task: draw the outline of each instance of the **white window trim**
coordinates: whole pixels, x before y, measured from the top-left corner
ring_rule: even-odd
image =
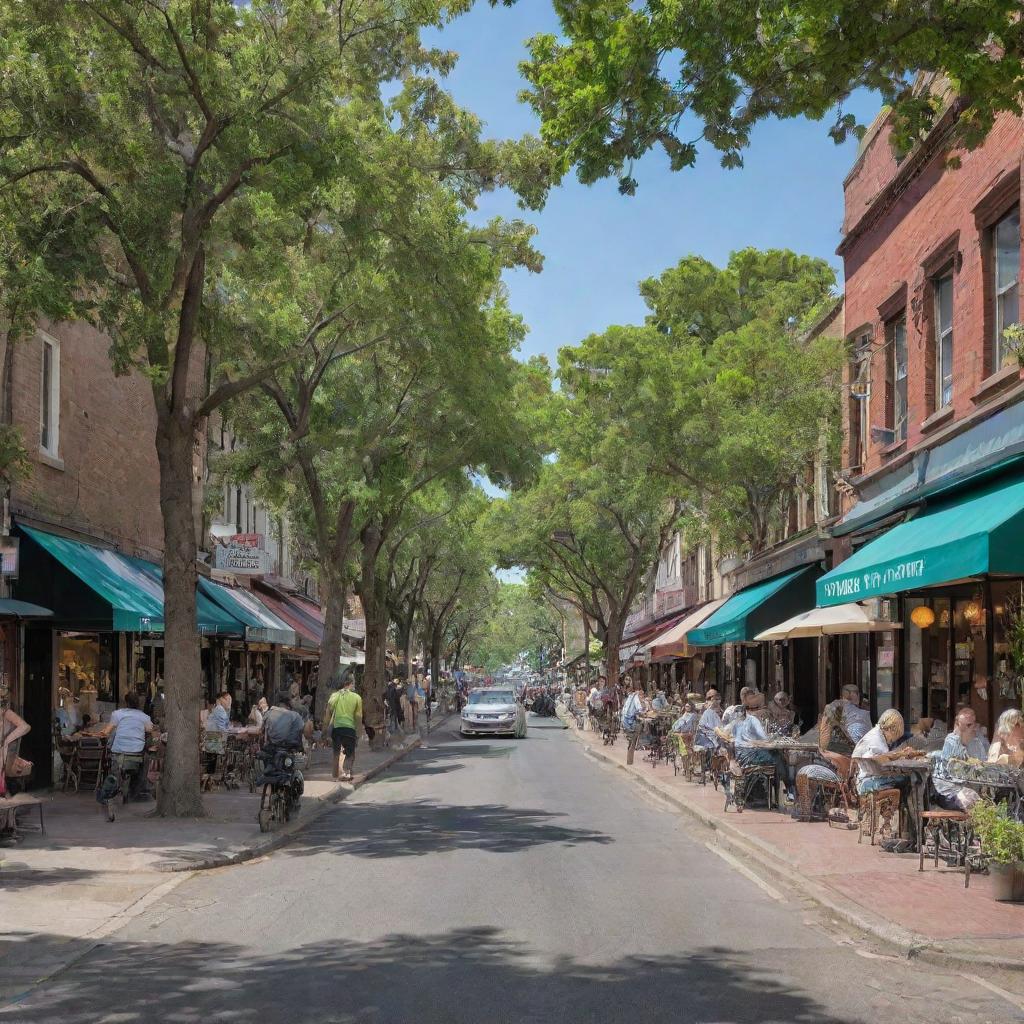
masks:
[[[39,447],[41,453],[59,461],[60,443],[60,344],[57,339],[40,330],[38,332],[43,348],[49,347],[51,351],[50,363],[51,367],[49,403],[51,423],[47,424],[43,420],[45,406],[43,400],[43,389],[45,384],[44,369],[45,362],[41,350],[40,373],[40,424]],[[44,426],[48,430],[49,444],[45,445],[41,442]]]
[[[953,267],[949,268],[935,276],[933,288],[933,299],[935,322],[935,409],[942,409],[952,404],[954,396],[953,366],[946,367],[942,354],[943,343],[947,333],[950,338],[950,358],[952,363],[954,356],[955,335],[954,331],[955,313],[955,298],[954,291],[955,281]],[[951,293],[950,323],[944,330],[941,317],[940,284],[948,279]],[[944,394],[944,387],[948,372],[950,394],[948,400]]]
[[[1018,288],[1018,303],[1020,298],[1020,245],[1018,241],[1018,263],[1016,276],[1012,282],[1000,289],[998,283],[998,250],[996,246],[996,238],[997,230],[1002,223],[1016,214],[1019,222],[1020,208],[1015,206],[992,225],[989,234],[989,244],[991,248],[991,270],[994,301],[993,318],[995,330],[992,373],[996,373],[1002,368],[1004,359],[1003,344],[1004,346],[1003,331],[1011,324],[1003,324],[1001,314],[1002,297],[1014,288]]]

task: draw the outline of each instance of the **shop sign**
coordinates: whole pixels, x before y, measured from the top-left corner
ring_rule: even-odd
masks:
[[[268,573],[271,567],[270,555],[265,549],[264,534],[235,534],[222,539],[214,547],[214,567],[219,570],[236,574],[262,575]]]
[[[17,578],[19,570],[20,540],[14,537],[0,537],[0,576],[10,578]]]
[[[823,587],[826,597],[831,598],[841,597],[856,598],[861,595],[891,592],[896,585],[902,586],[905,582],[922,578],[925,574],[925,559],[919,558],[897,563],[882,570],[873,570],[859,574],[855,574],[824,582]]]

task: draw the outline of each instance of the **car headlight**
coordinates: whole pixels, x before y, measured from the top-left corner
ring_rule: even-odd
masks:
[[[471,716],[471,712],[465,708],[461,714],[463,719],[467,719],[468,720]]]
[[[504,715],[504,719],[508,721],[512,721],[516,718],[516,714],[514,713],[508,713]]]

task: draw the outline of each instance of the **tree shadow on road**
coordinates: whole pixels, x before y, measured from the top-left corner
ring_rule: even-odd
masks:
[[[0,1020],[16,1020],[21,1024],[91,1024],[102,1019],[127,1024],[138,1022],[259,1022],[265,1024],[462,1024],[569,1021],[680,1024],[715,1021],[743,1024],[786,1022],[853,1024],[854,1018],[836,1017],[811,997],[786,985],[762,958],[708,946],[684,956],[629,956],[595,965],[564,956],[553,959],[509,939],[497,927],[476,927],[429,935],[393,934],[366,944],[339,939],[262,953],[239,945],[205,942],[172,944],[108,941],[13,1007],[0,1010]]]
[[[0,872],[0,893],[33,889],[45,886],[55,886],[63,884],[73,884],[89,881],[99,876],[100,872],[90,869],[83,869],[70,867],[41,870],[17,863],[5,864]]]
[[[469,849],[498,853],[514,853],[528,848],[552,843],[570,847],[588,843],[605,844],[614,841],[607,834],[589,829],[567,827],[557,821],[569,815],[534,809],[520,809],[498,804],[450,805],[427,800],[375,804],[348,804],[297,833],[281,855],[307,856],[326,852],[368,858],[402,857]]]

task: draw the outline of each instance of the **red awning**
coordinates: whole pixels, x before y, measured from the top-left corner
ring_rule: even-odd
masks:
[[[319,618],[308,609],[317,608],[311,601],[300,604],[296,599],[262,582],[259,586],[260,599],[296,631],[300,641],[300,647],[316,650],[320,647],[323,637],[323,625],[322,614]]]

